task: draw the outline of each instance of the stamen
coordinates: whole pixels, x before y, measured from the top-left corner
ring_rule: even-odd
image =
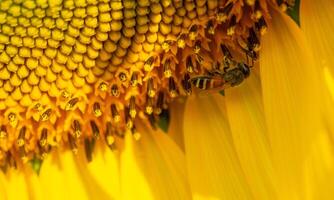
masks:
[[[152,115],[153,109],[153,98],[152,98],[148,96],[146,102],[146,108],[145,106],[146,113],[150,115],[151,113]]]
[[[105,137],[107,145],[110,146],[112,146],[114,144],[115,140],[112,134],[112,124],[109,122],[107,122],[106,127]]]
[[[100,109],[100,104],[97,102],[96,101],[93,105],[93,110],[94,114],[96,117],[100,117],[102,114],[101,107]]]
[[[34,107],[35,110],[37,111],[41,111],[42,109],[42,105],[40,103],[36,103]]]
[[[131,129],[133,126],[133,122],[129,114],[129,110],[127,107],[124,112],[125,112],[126,127],[131,130]]]
[[[189,39],[191,40],[195,40],[197,36],[197,32],[198,28],[197,25],[192,25],[194,26],[191,26],[189,33]]]
[[[198,65],[202,65],[204,61],[204,57],[203,59],[202,55],[198,54],[196,54],[195,59],[196,57],[196,61]]]
[[[78,149],[75,139],[72,135],[73,134],[68,134],[68,139],[70,147],[70,148],[74,154],[77,154],[78,150]]]
[[[186,95],[190,95],[192,92],[191,84],[189,80],[190,80],[190,76],[189,74],[185,74],[184,77],[184,79],[182,81],[183,88],[186,94]]]
[[[167,52],[169,51],[172,43],[172,41],[168,40],[167,40],[163,42],[162,46],[161,46],[164,51]]]
[[[67,104],[65,106],[65,110],[68,111],[72,109],[73,109],[74,106],[79,102],[79,98],[75,97],[76,98],[73,98],[67,102]]]
[[[135,98],[134,96],[131,96],[129,106],[129,114],[133,120],[135,118],[137,113],[136,109]]]
[[[175,98],[178,94],[175,82],[173,78],[174,77],[170,77],[169,80],[169,93],[172,98]]]
[[[151,56],[145,61],[144,66],[144,70],[147,71],[151,71],[153,68],[153,64],[154,58],[155,57]]]
[[[249,37],[247,38],[248,44],[248,49],[251,50],[258,51],[260,48],[260,43],[258,38],[254,30],[252,29],[250,29],[249,32]]]
[[[153,82],[153,78],[150,78],[148,81],[148,87],[147,85],[148,88],[147,93],[149,97],[154,97],[156,92],[155,93]]]
[[[216,17],[219,24],[223,23],[224,21],[225,23],[228,18],[228,16],[231,11],[233,7],[233,3],[231,2],[223,8],[221,8],[218,10],[217,17]]]
[[[91,162],[92,160],[92,154],[94,146],[94,141],[92,141],[88,138],[85,138],[84,142],[85,152],[86,158],[88,162]]]
[[[0,128],[0,139],[6,138],[7,137],[7,133],[6,128],[3,124]]]
[[[19,132],[19,135],[17,140],[17,144],[19,147],[24,146],[25,142],[25,138],[26,128],[25,126],[21,128]]]
[[[15,169],[17,169],[17,164],[15,160],[13,155],[8,151],[7,154],[6,158],[7,156],[7,162],[9,165],[11,167]]]
[[[186,60],[186,68],[189,73],[193,73],[194,71],[194,66],[192,62],[192,60],[190,56],[188,56]]]
[[[168,61],[167,59],[163,65],[163,68],[164,76],[167,78],[171,77],[172,73],[171,69],[170,68],[170,61],[168,58]]]
[[[19,153],[21,160],[22,158],[23,163],[26,163],[28,160],[26,151],[24,146],[19,146]]]
[[[213,21],[211,20],[209,20],[207,24],[207,27],[206,28],[208,32],[208,34],[214,35],[215,33],[215,28],[213,24]]]
[[[45,128],[43,128],[41,134],[40,138],[39,143],[41,147],[45,147],[47,143],[47,135],[48,137],[47,129]]]
[[[138,84],[138,72],[133,72],[131,79],[131,86],[134,87]]]
[[[120,81],[125,82],[127,79],[127,77],[125,73],[121,72],[119,75],[119,77]]]
[[[111,107],[111,111],[114,122],[117,123],[121,120],[121,117],[117,110],[117,108],[115,104],[112,104]]]
[[[232,56],[228,48],[223,44],[220,45],[220,46],[224,56],[223,57],[224,70],[227,70],[230,66],[232,63]]]
[[[249,6],[253,6],[254,5],[256,0],[246,0],[246,2]]]
[[[67,91],[62,91],[61,96],[65,99],[67,99],[71,97],[71,93],[70,93]]]
[[[73,123],[74,136],[77,138],[79,138],[81,136],[82,132],[81,133],[82,129],[81,131],[81,126],[78,120],[74,120]]]
[[[92,120],[91,119],[90,123],[92,131],[92,133],[94,137],[94,138],[98,139],[99,137],[99,133],[100,135],[99,129],[96,123]]]
[[[164,101],[164,94],[163,92],[159,92],[157,102],[155,113],[158,115],[162,112]]]
[[[12,127],[15,127],[17,125],[18,121],[17,117],[15,113],[9,113],[8,117],[9,123]]]
[[[255,10],[252,16],[252,19],[256,21],[260,19],[263,15],[261,9],[261,7],[259,1],[256,1],[255,4]]]
[[[120,93],[118,89],[118,86],[115,84],[113,84],[111,88],[111,92],[112,96],[117,97],[119,97]]]
[[[106,83],[105,82],[101,82],[99,85],[99,87],[98,87],[101,92],[106,92],[108,89],[108,87]]]
[[[40,147],[40,156],[43,161],[46,157],[51,148],[47,148],[51,146],[46,146],[43,148],[44,147]]]
[[[201,48],[201,41],[199,40],[198,39],[195,43],[194,48],[195,49],[193,49],[195,54],[198,54],[200,52]]]
[[[237,24],[236,20],[236,16],[234,15],[233,15],[230,22],[229,26],[227,30],[227,35],[230,36],[234,35],[235,33],[236,24]]]
[[[47,121],[49,118],[52,112],[52,111],[50,108],[48,109],[44,112],[42,113],[40,117],[40,121]]]
[[[137,141],[141,138],[141,134],[139,133],[135,127],[134,125],[131,131],[133,136],[136,141]]]
[[[266,33],[267,29],[267,25],[264,18],[262,17],[261,17],[258,22],[255,23],[256,30],[262,35],[264,35]]]
[[[186,43],[185,42],[185,38],[186,38],[185,34],[181,34],[177,41],[177,46],[182,49],[184,48]]]

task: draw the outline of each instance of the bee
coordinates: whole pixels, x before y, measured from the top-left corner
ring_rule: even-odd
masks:
[[[220,90],[225,89],[229,87],[234,87],[241,84],[250,74],[250,68],[247,64],[240,62],[238,63],[237,63],[235,67],[231,69],[227,69],[223,71],[216,69],[210,72],[206,75],[203,75],[192,77],[189,81],[193,86],[202,90],[207,90],[218,89]]]

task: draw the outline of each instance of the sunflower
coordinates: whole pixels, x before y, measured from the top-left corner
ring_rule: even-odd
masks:
[[[291,10],[299,7],[299,1],[287,0],[188,0],[54,0],[0,0],[0,167],[0,199],[331,199],[334,171],[334,161],[332,143],[334,128],[333,124],[334,76],[331,68],[334,26],[328,17],[334,10],[334,4],[327,0],[320,0],[316,3],[309,0],[301,0],[300,27],[286,14]],[[168,121],[167,130],[163,131],[159,124]]]

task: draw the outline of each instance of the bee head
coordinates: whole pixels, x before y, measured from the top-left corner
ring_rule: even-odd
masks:
[[[247,64],[243,63],[238,63],[238,66],[244,75],[246,79],[250,74],[250,68]]]

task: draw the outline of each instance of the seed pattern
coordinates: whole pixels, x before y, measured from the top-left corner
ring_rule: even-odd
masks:
[[[101,137],[109,147],[115,148],[115,137],[122,137],[125,129],[131,129],[134,137],[139,139],[140,135],[133,124],[136,119],[153,122],[175,97],[191,95],[192,89],[188,79],[195,74],[203,74],[210,70],[226,56],[225,47],[231,50],[237,59],[256,61],[260,47],[259,38],[266,30],[269,17],[266,0],[237,0],[233,1],[215,0],[91,0],[1,0],[0,5],[0,164],[14,166],[20,160],[27,161],[36,156],[42,158],[54,147],[61,145],[70,147],[76,153],[79,145],[84,143],[86,151],[90,151],[91,143]],[[293,5],[293,1],[282,1],[274,2],[283,9]]]

